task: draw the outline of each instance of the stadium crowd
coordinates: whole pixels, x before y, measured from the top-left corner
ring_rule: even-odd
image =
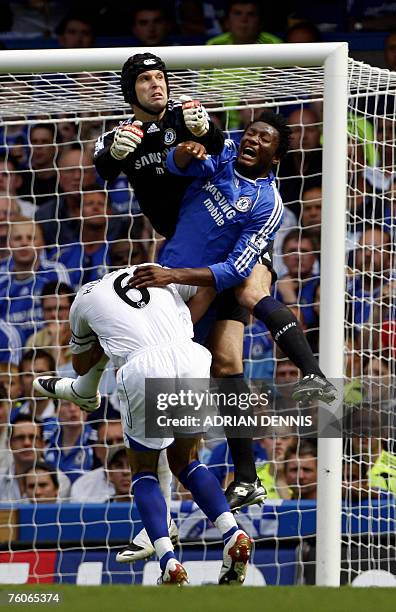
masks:
[[[55,123],[22,121],[0,129],[0,502],[114,502],[130,500],[130,472],[125,452],[113,371],[109,368],[101,383],[102,407],[88,416],[71,402],[51,400],[36,395],[31,383],[36,375],[75,376],[70,359],[68,315],[74,295],[82,284],[102,277],[109,271],[155,259],[162,240],[142,213],[125,176],[106,184],[96,172],[92,156],[97,136],[113,128],[118,122],[88,116],[78,121],[57,115]],[[396,189],[395,118],[355,121],[351,114],[348,127],[352,134],[348,170],[348,274],[346,290],[346,405],[393,403],[396,322],[394,306],[394,203]],[[94,12],[66,11],[64,2],[13,2],[1,6],[10,33],[36,36],[57,36],[59,47],[94,47],[96,35],[131,36],[130,45],[151,46],[192,43],[223,44],[241,43],[314,42],[321,39],[321,31],[313,22],[315,3],[307,2],[291,23],[281,12],[272,24],[261,20],[258,2],[194,2],[179,0],[171,13],[161,2],[134,3],[134,11],[129,13],[121,2],[111,3],[102,1]],[[272,295],[291,308],[301,322],[314,354],[319,354],[320,255],[322,180],[322,108],[319,102],[280,108],[292,130],[291,149],[276,171],[285,208],[284,222],[273,247],[277,278]],[[316,440],[299,440],[293,430],[282,430],[254,442],[258,473],[271,499],[316,499]],[[344,472],[346,494],[375,488],[396,491],[396,458],[381,437],[353,438]],[[278,396],[287,395],[298,377],[298,368],[275,351],[273,341],[263,323],[252,319],[245,331],[244,350],[246,378],[272,381]],[[208,439],[202,446],[201,456],[225,488],[233,478],[233,469],[226,442]],[[374,27],[393,15],[381,14],[379,3],[351,2],[351,14],[343,14],[341,1],[331,15],[338,27],[353,28],[356,23],[367,24],[366,5],[378,5]],[[213,115],[230,139],[239,140],[241,131],[262,108]],[[394,33],[387,38],[386,56],[389,67],[396,68]],[[186,494],[174,486],[174,499]],[[50,6],[51,10],[42,11],[41,4]]]

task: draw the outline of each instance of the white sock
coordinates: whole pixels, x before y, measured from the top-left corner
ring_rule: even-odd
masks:
[[[172,545],[171,541],[169,537],[161,537],[163,538],[158,538],[154,543],[154,545],[155,551],[159,559],[159,560],[168,552],[174,552],[174,549]]]
[[[226,534],[229,530],[235,527],[239,528],[234,516],[231,512],[224,512],[213,522],[222,535]]]
[[[79,376],[73,383],[73,388],[76,393],[82,397],[88,398],[95,396],[98,389],[100,380],[105,369],[107,363],[109,359],[106,355],[103,355],[99,362],[90,369],[85,375]]]
[[[166,503],[167,509],[167,520],[169,526],[171,518],[170,512],[171,494],[172,474],[170,470],[167,458],[166,449],[160,453],[159,458],[157,473],[158,473],[159,484]]]

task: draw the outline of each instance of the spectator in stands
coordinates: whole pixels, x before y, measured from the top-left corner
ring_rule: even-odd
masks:
[[[379,300],[392,277],[391,254],[393,248],[390,234],[381,224],[371,224],[367,222],[360,238],[359,246],[350,255],[353,268],[347,283],[347,319],[357,331],[367,332],[367,339],[366,346],[372,346],[372,324],[375,302]],[[389,308],[383,307],[376,315],[380,323],[387,320],[390,314]]]
[[[182,40],[188,38],[192,44],[193,41],[197,43],[204,44],[207,38],[207,33],[205,19],[205,12],[204,3],[198,3],[193,0],[180,0],[177,11],[178,33]]]
[[[387,68],[392,71],[396,71],[396,30],[389,33],[385,41],[384,55]]]
[[[48,465],[63,472],[73,484],[82,474],[91,470],[93,465],[93,454],[92,443],[96,441],[97,437],[96,432],[89,424],[86,424],[87,413],[83,411],[76,404],[63,400],[59,402],[58,415],[58,424],[56,428],[48,439],[44,456]]]
[[[6,387],[7,397],[11,399],[12,405],[16,408],[22,404],[19,400],[21,396],[21,391],[19,371],[19,366],[11,362],[7,357],[6,361],[0,361],[0,382]],[[19,337],[20,348],[22,346],[19,334],[16,332]],[[2,330],[6,324],[2,323]]]
[[[148,254],[143,242],[137,240],[121,239],[113,242],[110,247],[110,263],[109,272],[123,267],[137,265],[144,263],[148,261]]]
[[[392,0],[385,2],[381,0],[350,0],[347,4],[349,20],[351,29],[370,31],[388,31],[396,27],[396,3]]]
[[[20,501],[24,493],[24,481],[23,474],[40,459],[43,446],[43,442],[41,426],[30,418],[22,415],[15,420],[10,429],[9,445],[12,452],[12,462],[7,471],[0,476],[0,501],[5,502]]]
[[[380,196],[391,189],[392,182],[394,181],[396,174],[396,164],[394,148],[396,133],[394,118],[377,117],[375,138],[377,142],[377,149],[379,154],[377,162],[377,166],[365,168],[365,178],[369,184]],[[385,213],[381,211],[381,205],[384,206],[384,201],[380,198],[377,202],[377,210],[374,214],[378,220],[385,216],[389,216],[389,204],[388,209]],[[364,159],[363,161],[365,166],[367,166]]]
[[[288,274],[278,281],[276,292],[276,297],[281,300],[286,304],[297,309],[296,315],[301,319],[304,326],[309,326],[315,321],[314,304],[314,298],[317,286],[319,282],[318,270],[314,271],[314,267],[317,262],[318,254],[318,247],[314,237],[308,230],[304,230],[294,229],[289,232],[283,242],[284,263]]]
[[[169,16],[169,10],[161,0],[139,0],[134,3],[131,22],[131,32],[136,41],[138,46],[161,46],[170,44],[168,39],[171,29],[171,22]]]
[[[35,465],[30,467],[25,473],[24,484],[25,498],[31,503],[56,503],[60,500],[58,499],[59,489],[59,482],[57,473],[54,468],[42,461],[38,461]]]
[[[108,470],[106,469],[110,448],[116,446],[119,448],[123,448],[123,438],[121,422],[117,420],[100,421],[97,432],[97,442],[94,446],[94,451],[96,458],[96,464],[100,466],[85,474],[76,480],[71,489],[71,502],[101,503],[109,499],[114,493],[114,487],[108,477]]]
[[[34,204],[18,196],[19,191],[22,187],[24,174],[20,171],[17,160],[10,155],[0,153],[0,193],[6,195],[14,200],[18,206],[21,214],[25,217],[30,218],[34,216],[35,210]]]
[[[110,262],[109,251],[109,245],[118,235],[121,230],[121,223],[117,218],[110,222],[111,209],[107,193],[101,190],[99,186],[95,184],[86,188],[82,195],[82,217],[80,237],[80,242],[55,250],[51,257],[64,265],[68,271],[73,288],[77,291],[81,285],[98,279],[107,273]]]
[[[121,448],[113,447],[110,451],[108,460],[109,482],[114,486],[114,493],[109,500],[112,502],[131,502],[131,472],[126,450],[125,448]]]
[[[78,140],[78,122],[69,119],[66,115],[61,114],[54,117],[65,120],[57,124],[57,141],[60,143],[72,143]]]
[[[79,144],[75,144],[63,149],[58,158],[57,164],[59,172],[59,186],[60,196],[54,195],[53,199],[40,207],[36,214],[36,221],[40,223],[43,230],[46,245],[52,249],[60,245],[75,243],[79,241],[80,232],[81,198],[81,193],[84,189],[95,181],[95,172],[92,158]]]
[[[10,236],[10,248],[12,255],[8,261],[6,267],[2,269],[3,274],[0,278],[0,318],[13,324],[17,327],[23,342],[40,327],[43,317],[41,306],[36,303],[37,297],[41,295],[42,288],[48,282],[52,281],[70,284],[69,276],[64,266],[60,263],[47,260],[42,252],[44,244],[41,228],[31,220],[19,217],[11,227]]]
[[[57,151],[56,140],[56,129],[54,124],[46,124],[37,124],[30,129],[30,137],[31,153],[30,164],[31,172],[25,175],[25,181],[23,189],[25,196],[30,198],[37,207],[52,199],[56,193],[57,181],[57,173],[55,165],[55,159]]]
[[[51,0],[23,0],[22,2],[11,2],[12,20],[12,31],[15,35],[23,37],[32,35],[46,37],[53,36],[57,25],[64,14],[66,9],[63,2]]]
[[[278,428],[274,431],[269,431],[268,436],[263,438],[261,442],[265,449],[268,459],[264,464],[257,469],[257,474],[266,490],[269,499],[290,499],[292,494],[288,487],[285,477],[285,464],[284,462],[286,450],[293,444],[295,437],[292,430],[285,428]]]
[[[72,302],[73,302],[74,292],[72,288],[64,283],[51,282],[44,285],[41,295],[41,304],[44,322],[43,328],[29,337],[26,343],[26,348],[31,348],[33,349],[42,348],[52,356],[55,361],[57,373],[67,371],[70,373],[74,372],[71,365],[71,351],[69,346],[70,338],[69,313]]]
[[[272,386],[272,405],[277,414],[295,407],[295,403],[292,397],[295,387],[295,385],[299,378],[299,369],[277,349],[274,376],[274,383]]]
[[[2,154],[11,155],[13,162],[17,165],[18,169],[25,169],[27,165],[29,154],[28,131],[28,126],[26,125],[24,116],[15,115],[6,118],[12,123],[5,123],[5,125],[0,125],[0,150]],[[15,76],[11,77],[3,75],[1,81],[3,91],[2,94],[5,98],[17,98],[25,93],[27,85],[24,81],[15,79]]]
[[[261,4],[258,0],[230,0],[227,5],[224,23],[225,32],[215,37],[208,40],[207,44],[213,45],[220,44],[252,44],[257,43],[262,44],[283,42],[278,37],[268,32],[262,31]]]
[[[20,397],[19,372],[19,366],[22,356],[22,344],[20,335],[14,326],[5,322],[1,322],[0,329],[0,383],[6,389],[7,397],[11,400],[16,400]]]
[[[0,273],[3,264],[6,262],[10,255],[9,245],[10,223],[14,222],[16,218],[21,216],[20,209],[16,199],[12,198],[5,194],[3,195],[0,194]]]
[[[316,25],[307,21],[299,21],[287,29],[285,37],[285,42],[290,43],[316,43],[322,41],[322,37],[320,32]]]
[[[296,444],[287,448],[284,458],[285,464],[285,476],[286,482],[292,493],[292,499],[301,500],[316,500],[317,492],[317,457],[316,440],[304,439],[300,439]]]
[[[216,10],[218,6],[217,2],[215,7],[213,1],[206,1],[199,3],[194,2],[194,0],[179,0],[176,4],[178,26],[178,34],[184,39],[190,39],[190,43],[184,40],[182,44],[191,44],[191,42],[201,44],[209,37],[215,36],[221,33],[221,28],[217,13],[221,11]]]
[[[71,11],[59,24],[56,31],[58,38],[59,46],[67,49],[74,48],[89,48],[95,46],[95,37],[92,16],[88,11]]]
[[[9,436],[8,435],[8,430],[10,421],[11,403],[5,385],[0,381],[0,473],[7,471],[11,465],[12,457],[8,443]]]
[[[363,369],[364,381],[364,399],[372,404],[383,405],[387,402],[392,402],[395,398],[395,377],[392,373],[391,369],[392,365],[392,361],[383,355],[380,356],[371,354]]]
[[[304,190],[302,197],[302,204],[303,202],[302,211],[301,224],[304,229],[309,229],[311,235],[315,237],[318,246],[320,245],[321,231],[321,219],[322,197],[322,190],[321,186],[316,186]]]
[[[51,431],[56,413],[56,408],[53,400],[37,394],[33,388],[33,379],[40,374],[51,375],[55,375],[55,363],[51,355],[42,349],[31,350],[25,353],[21,361],[20,366],[21,398],[21,404],[12,411],[11,418],[14,422],[21,414],[46,426],[46,438],[48,427]]]
[[[287,119],[292,131],[290,151],[279,165],[278,177],[280,178],[280,192],[284,203],[295,213],[296,217],[300,219],[300,203],[302,191],[317,185],[322,173],[322,153],[320,141],[321,135],[318,116],[313,109],[305,107],[292,112]]]
[[[396,495],[396,458],[392,447],[394,434],[393,425],[390,425],[389,416],[385,421],[385,427],[381,420],[381,405],[377,405],[377,410],[373,409],[372,402],[360,405],[352,415],[352,446],[350,459],[356,463],[359,469],[354,468],[358,474],[359,483],[355,488],[372,493],[374,489],[388,491]],[[363,493],[363,497],[368,496]]]

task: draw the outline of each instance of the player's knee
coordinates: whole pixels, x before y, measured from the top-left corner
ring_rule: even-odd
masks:
[[[263,298],[270,295],[270,287],[265,286],[261,285],[262,286],[242,286],[235,289],[236,296],[239,304],[248,309],[252,313],[254,308],[259,301]]]
[[[239,373],[243,371],[243,364],[241,355],[235,355],[222,352],[213,356],[211,371],[212,376],[216,378],[220,378],[234,375]]]
[[[198,459],[198,451],[196,443],[189,448],[182,444],[182,449],[180,446],[176,438],[175,444],[169,448],[167,453],[168,459],[169,467],[171,471],[176,477],[193,461]]]

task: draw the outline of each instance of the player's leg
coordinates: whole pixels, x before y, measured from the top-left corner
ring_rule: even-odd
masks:
[[[304,334],[302,327],[293,313],[288,307],[276,300],[270,295],[272,279],[271,259],[262,259],[263,264],[257,263],[251,274],[242,284],[235,288],[235,292],[238,302],[249,310],[255,317],[263,322],[269,330],[275,342],[286,356],[301,370],[303,377],[297,385],[293,396],[296,401],[301,401],[315,398],[330,402],[335,399],[336,390],[323,374]]]
[[[158,476],[158,463],[160,451],[164,449],[173,442],[173,438],[152,438],[146,437],[145,430],[146,417],[145,412],[145,378],[154,376],[157,372],[158,377],[166,373],[156,367],[156,355],[152,355],[148,351],[137,356],[119,369],[117,373],[117,392],[120,403],[120,411],[125,443],[127,450],[132,472],[132,492],[145,529],[159,559],[162,573],[162,581],[180,584],[187,581],[187,575],[181,564],[177,561],[169,534],[168,508],[160,487]],[[157,361],[161,366],[161,360],[159,356]]]
[[[236,303],[233,291],[226,291],[217,299],[217,315],[218,319],[212,329],[208,341],[208,345],[213,357],[212,376],[224,380],[224,388],[219,388],[220,392],[239,394],[249,392],[244,380],[242,359],[244,326],[247,322],[246,312]],[[226,496],[232,510],[235,511],[247,505],[264,502],[266,495],[265,490],[257,476],[251,437],[238,438],[233,436],[227,436],[227,440],[232,456],[235,468],[235,477],[226,490]],[[220,387],[222,386],[221,380],[219,380]]]
[[[169,468],[167,457],[166,450],[162,450],[160,454],[158,463],[157,472],[160,488],[165,500],[167,508],[167,519],[169,530],[169,536],[173,545],[176,546],[179,540],[178,530],[175,522],[171,517],[170,512],[171,492],[172,474]],[[116,561],[120,563],[133,563],[137,561],[147,559],[155,553],[155,550],[145,528],[143,528],[126,547],[119,551],[116,556]]]
[[[159,485],[157,472],[158,466],[159,450],[144,448],[140,443],[130,440],[130,444],[135,448],[126,448],[132,473],[132,492],[144,526],[158,556],[162,573],[162,581],[166,583],[182,584],[188,582],[187,575],[183,567],[178,561],[174,553],[174,549],[168,531],[167,506]]]
[[[108,357],[104,354],[99,362],[90,369],[88,373],[75,379],[67,377],[58,377],[44,376],[38,377],[34,380],[33,385],[34,389],[43,396],[71,401],[87,412],[92,412],[100,406],[101,400],[101,396],[98,390],[101,378],[108,362]]]
[[[213,524],[219,529],[224,541],[223,563],[219,578],[219,584],[243,583],[245,578],[252,545],[252,541],[246,533],[239,529],[225,496],[217,479],[198,459],[197,451],[199,439],[176,438],[174,444],[167,449],[169,464],[172,471],[178,478],[185,488],[191,492],[194,500]]]

